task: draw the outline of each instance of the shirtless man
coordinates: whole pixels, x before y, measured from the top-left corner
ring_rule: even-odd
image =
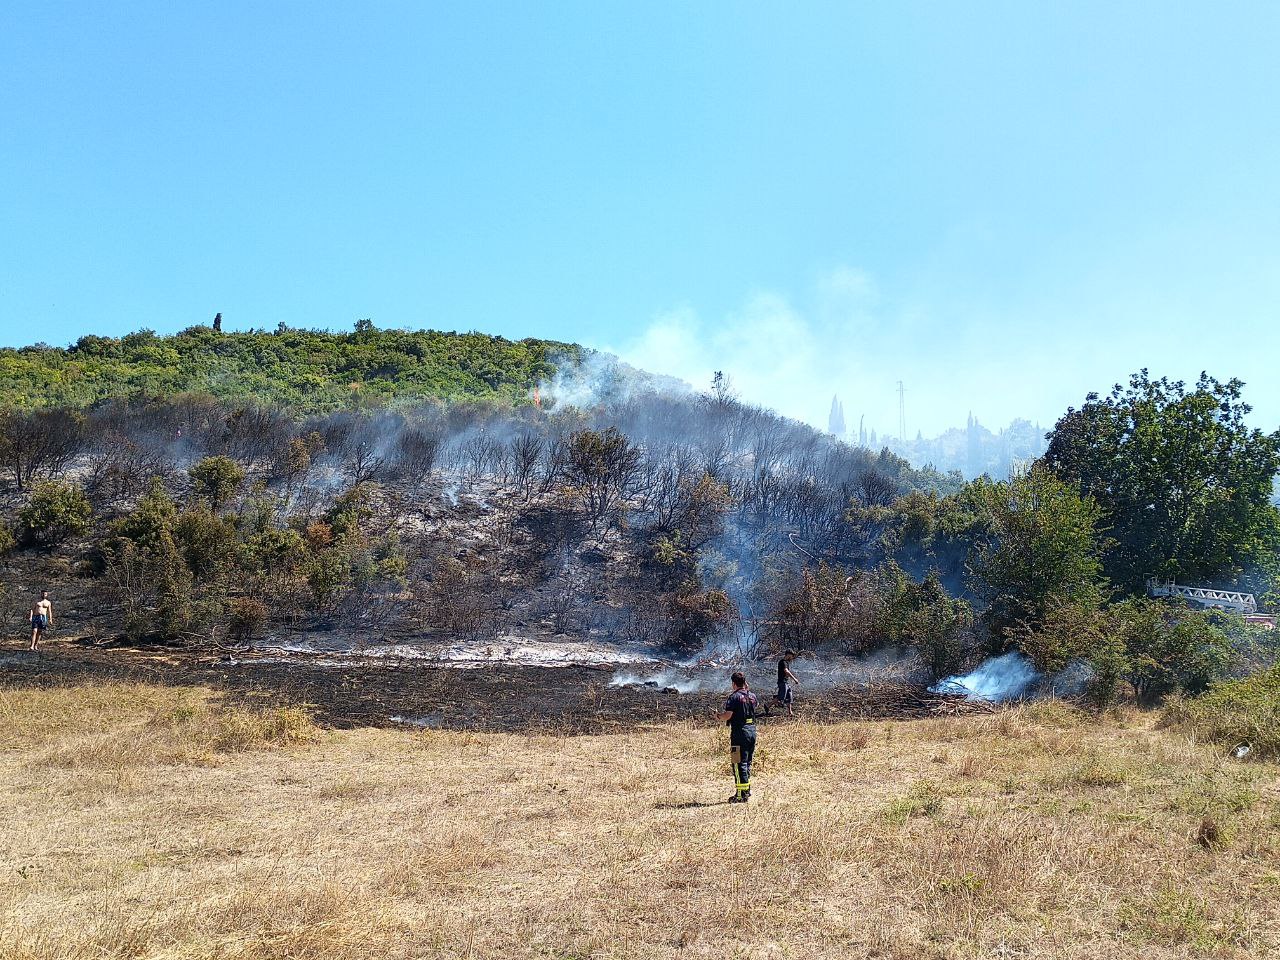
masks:
[[[53,626],[54,613],[47,591],[42,591],[40,600],[34,604],[30,611],[29,618],[32,628],[30,650],[35,651],[48,628]]]

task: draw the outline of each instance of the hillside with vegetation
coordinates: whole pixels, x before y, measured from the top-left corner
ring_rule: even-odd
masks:
[[[1002,482],[917,469],[887,450],[875,454],[738,400],[723,376],[702,393],[669,390],[649,376],[558,345],[484,337],[374,330],[366,325],[348,335],[293,331],[228,335],[202,329],[162,338],[144,332],[110,342],[85,339],[66,351],[10,351],[5,359],[77,373],[0,410],[0,550],[10,558],[0,581],[12,599],[38,581],[83,600],[78,629],[95,638],[217,647],[318,632],[352,638],[560,643],[568,636],[657,656],[761,656],[788,646],[851,657],[907,650],[921,680],[936,681],[1012,651],[1026,658],[1046,681],[1072,671],[1095,702],[1191,693],[1274,660],[1273,647],[1230,618],[1143,597],[1145,574],[1250,591],[1274,608],[1280,572],[1280,512],[1270,498],[1280,459],[1280,437],[1247,426],[1242,383],[1205,378],[1190,386],[1137,374],[1129,385],[1066,412],[1049,435],[1046,456]],[[178,389],[212,382],[217,369],[224,395]],[[545,404],[528,402],[534,386],[545,380]],[[78,402],[54,405],[63,386]]]
[[[284,406],[300,413],[322,412],[364,403],[430,399],[455,400],[492,400],[509,404],[525,402],[534,386],[553,375],[556,358],[577,358],[582,350],[575,345],[534,339],[515,341],[485,334],[376,329],[369,321],[359,321],[351,334],[280,327],[275,331],[224,332],[198,325],[168,337],[144,330],[118,338],[86,335],[64,349],[45,345],[0,349],[0,407],[20,408],[85,407],[108,399],[198,393],[225,400]]]

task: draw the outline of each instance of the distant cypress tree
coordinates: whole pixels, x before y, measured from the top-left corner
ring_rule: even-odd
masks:
[[[967,426],[966,470],[968,478],[973,479],[980,475],[983,471],[983,460],[981,439],[978,422],[970,411]]]
[[[833,396],[829,418],[829,432],[838,437],[844,437],[846,430],[846,426],[844,416],[843,408],[837,396]]]

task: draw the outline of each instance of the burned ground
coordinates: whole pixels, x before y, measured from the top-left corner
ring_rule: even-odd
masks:
[[[613,668],[605,666],[528,667],[511,664],[470,667],[444,666],[407,660],[318,665],[315,657],[232,657],[155,649],[103,649],[84,644],[53,642],[34,655],[11,642],[0,649],[0,684],[10,688],[56,688],[103,681],[201,686],[223,692],[236,703],[304,707],[324,726],[343,729],[371,726],[415,726],[438,729],[575,733],[610,732],[647,724],[696,720],[705,722],[724,700],[718,692],[679,693],[658,686],[612,685]],[[888,684],[871,687],[833,686],[801,699],[800,714],[807,721],[923,717],[962,707],[960,698],[924,697],[915,686]],[[756,671],[765,707],[770,699],[766,677],[772,665],[762,663]],[[789,722],[774,711],[760,718],[763,725]]]

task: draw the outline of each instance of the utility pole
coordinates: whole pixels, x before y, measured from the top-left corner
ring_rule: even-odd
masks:
[[[899,436],[902,443],[906,443],[905,393],[904,383],[900,380],[897,385],[899,404]]]

